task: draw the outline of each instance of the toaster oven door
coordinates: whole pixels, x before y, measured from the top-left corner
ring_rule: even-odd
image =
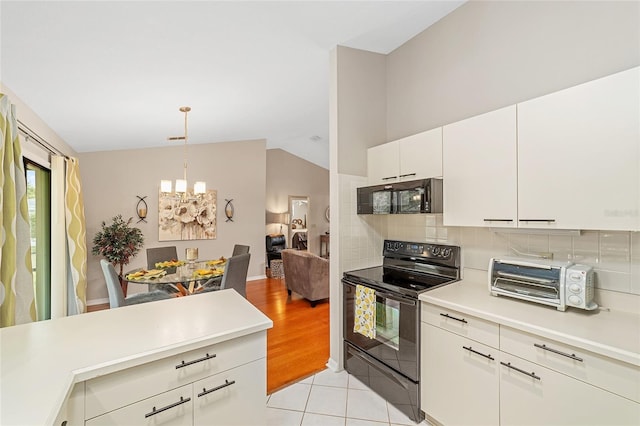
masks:
[[[492,291],[498,291],[503,294],[510,294],[523,296],[551,302],[559,302],[563,296],[561,269],[553,267],[523,265],[507,263],[495,262],[493,266],[491,281]]]

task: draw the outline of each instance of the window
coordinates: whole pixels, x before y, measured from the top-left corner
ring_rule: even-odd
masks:
[[[27,187],[27,193],[31,238],[31,250],[34,286],[36,301],[38,321],[51,318],[51,261],[50,250],[51,245],[50,236],[50,216],[51,208],[50,195],[51,191],[50,176],[51,171],[25,158],[25,168]]]

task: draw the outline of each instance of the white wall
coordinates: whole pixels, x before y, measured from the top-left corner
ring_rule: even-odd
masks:
[[[212,240],[176,241],[158,241],[158,198],[160,179],[182,178],[183,150],[181,146],[85,153],[79,154],[81,175],[84,194],[88,249],[93,246],[92,241],[103,220],[108,222],[115,214],[121,214],[126,218],[132,217],[137,221],[135,208],[138,201],[135,195],[144,196],[149,208],[147,222],[134,223],[144,234],[146,247],[176,245],[179,257],[184,258],[184,250],[188,247],[198,247],[200,258],[216,258],[231,255],[234,243],[249,245],[252,254],[248,277],[264,277],[265,250],[264,243],[265,215],[266,140],[189,145],[188,156],[188,179],[191,184],[198,179],[207,182],[207,189],[217,189],[217,238]],[[87,298],[89,302],[108,298],[107,291],[99,264],[99,258],[90,254],[88,265],[88,281]],[[146,253],[144,248],[124,270],[146,266]],[[233,199],[235,214],[232,221],[227,222],[224,212],[225,199]],[[132,284],[128,287],[131,293],[146,290],[143,286]]]

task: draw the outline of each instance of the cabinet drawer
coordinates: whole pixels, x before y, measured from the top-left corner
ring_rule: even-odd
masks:
[[[640,425],[640,404],[547,368],[524,360],[512,355],[501,352],[500,359],[500,426],[545,425],[604,426],[602,425]]]
[[[452,332],[495,348],[499,348],[499,326],[495,323],[472,316],[423,302],[421,309],[421,321]]]
[[[84,424],[88,426],[129,425],[170,425],[172,426],[193,425],[193,412],[192,389],[192,385],[187,385],[138,402],[116,410],[107,413],[89,420]]]
[[[266,332],[259,332],[224,342],[127,369],[101,377],[86,381],[86,397],[85,407],[87,419],[178,387],[266,356]]]
[[[552,340],[502,326],[500,330],[500,350],[509,353],[594,385],[640,403],[640,368],[635,366]]]
[[[211,426],[218,425],[230,426],[235,425],[255,425],[262,424],[265,418],[266,398],[266,358],[261,359],[247,364],[201,380],[193,384],[194,412],[194,424]]]

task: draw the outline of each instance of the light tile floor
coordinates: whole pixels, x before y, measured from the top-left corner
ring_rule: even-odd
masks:
[[[329,370],[325,370],[306,379],[291,385],[269,396],[267,403],[267,425],[276,426],[383,426],[416,425],[415,423],[363,384],[345,371],[336,373]],[[421,422],[420,426],[428,426],[427,422]]]

